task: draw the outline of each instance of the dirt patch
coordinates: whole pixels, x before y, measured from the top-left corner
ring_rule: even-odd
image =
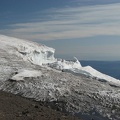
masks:
[[[40,104],[40,102],[36,102],[32,100],[24,98],[19,96],[4,92],[0,91],[0,120],[82,120],[77,118],[77,117],[62,113],[62,112],[54,110],[50,108],[46,107],[45,106]]]

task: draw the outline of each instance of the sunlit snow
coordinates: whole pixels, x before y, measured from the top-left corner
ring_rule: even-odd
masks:
[[[72,61],[67,61],[59,58],[55,58],[54,55],[55,49],[48,47],[44,45],[35,43],[30,41],[24,40],[19,39],[2,35],[0,35],[0,90],[13,93],[14,94],[18,94],[25,97],[34,99],[38,101],[61,101],[66,103],[64,107],[66,111],[76,113],[76,112],[89,113],[95,109],[98,113],[111,119],[118,120],[120,115],[119,111],[120,107],[120,81],[110,76],[104,74],[100,72],[89,66],[82,67],[79,61],[74,57]],[[114,106],[115,106],[114,112],[110,112],[113,110]]]

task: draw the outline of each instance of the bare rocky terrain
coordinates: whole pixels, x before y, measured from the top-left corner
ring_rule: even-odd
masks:
[[[15,95],[1,91],[0,92],[0,120],[83,120],[81,119],[76,118],[78,117],[73,116],[63,113],[58,110],[58,111],[55,110],[44,106],[44,104],[40,102],[35,102],[35,101],[31,99],[27,99],[19,96],[17,95]]]

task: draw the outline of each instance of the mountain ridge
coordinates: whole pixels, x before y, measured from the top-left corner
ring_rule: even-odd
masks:
[[[105,75],[94,69],[90,66],[82,67],[78,60],[72,61],[68,61],[61,59],[54,58],[54,49],[36,44],[34,42],[30,43],[23,40],[18,39],[4,36],[0,37],[0,58],[1,56],[0,63],[0,90],[13,93],[14,94],[18,94],[24,97],[28,98],[32,98],[38,101],[43,101],[43,102],[47,101],[51,102],[58,101],[62,101],[67,104],[63,104],[66,111],[74,114],[77,113],[88,114],[92,114],[93,108],[97,112],[103,117],[106,117],[110,119],[117,120],[120,118],[120,90],[119,92],[120,85],[120,81],[116,79],[109,76]],[[14,42],[14,43],[7,42],[8,40]],[[93,118],[95,117],[93,114]],[[37,56],[36,54],[37,51]]]

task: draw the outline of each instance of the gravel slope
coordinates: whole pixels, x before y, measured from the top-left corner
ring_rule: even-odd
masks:
[[[42,105],[41,103],[37,102],[34,101],[29,99],[23,98],[19,96],[4,92],[0,91],[0,120],[81,120],[77,118],[76,117],[65,114],[58,111],[53,110]]]

